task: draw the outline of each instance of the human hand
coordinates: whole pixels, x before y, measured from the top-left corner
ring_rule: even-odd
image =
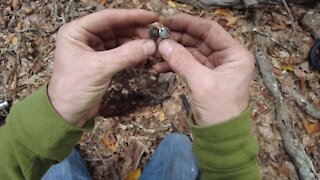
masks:
[[[57,37],[53,71],[48,88],[48,94],[53,106],[60,115],[70,124],[77,127],[82,127],[86,121],[93,117],[99,110],[101,100],[107,89],[113,75],[118,72],[128,67],[141,63],[156,52],[156,45],[154,41],[148,40],[149,36],[149,31],[147,25],[158,20],[158,16],[154,13],[142,10],[105,10],[89,15],[64,25],[59,30]]]
[[[211,125],[224,122],[242,113],[248,106],[250,95],[250,84],[254,68],[254,59],[252,55],[226,32],[222,27],[215,22],[187,15],[179,14],[166,19],[164,24],[172,30],[170,40],[165,40],[161,41],[158,48],[161,55],[165,61],[155,65],[154,69],[159,72],[166,72],[171,70],[177,73],[186,83],[191,93],[190,99],[192,112],[196,122],[199,126]]]

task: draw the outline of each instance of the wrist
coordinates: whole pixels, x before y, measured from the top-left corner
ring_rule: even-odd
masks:
[[[209,108],[208,110],[204,109],[198,109],[191,107],[193,115],[194,120],[197,125],[202,127],[207,126],[220,124],[229,121],[234,118],[242,114],[248,107],[248,103],[244,103],[243,105],[239,105],[237,106],[234,104],[217,108]]]
[[[80,117],[75,117],[72,112],[71,114],[72,110],[68,104],[69,103],[63,102],[66,101],[62,99],[63,96],[58,96],[53,92],[55,92],[49,84],[47,88],[48,99],[56,113],[59,114],[66,123],[72,126],[80,128],[84,125],[86,121],[81,119]]]

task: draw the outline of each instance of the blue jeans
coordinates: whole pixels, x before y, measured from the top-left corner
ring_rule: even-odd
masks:
[[[148,163],[139,179],[142,180],[146,180],[150,179],[155,180],[194,180],[198,178],[199,171],[196,165],[196,160],[192,150],[192,144],[188,137],[181,134],[174,133],[170,134],[162,140],[151,159]],[[42,180],[87,180],[92,179],[86,167],[86,163],[77,151],[73,150],[71,155],[62,162],[51,167],[45,175],[43,176]]]

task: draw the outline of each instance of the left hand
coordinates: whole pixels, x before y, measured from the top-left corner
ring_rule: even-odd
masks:
[[[77,127],[82,127],[86,121],[95,116],[99,109],[101,100],[107,89],[113,75],[118,72],[124,69],[141,63],[156,52],[156,45],[154,41],[148,40],[149,34],[148,25],[158,20],[158,15],[154,13],[142,10],[104,10],[99,12],[91,14],[62,26],[57,35],[56,48],[55,52],[53,73],[48,88],[48,95],[56,111],[64,118],[67,123]]]

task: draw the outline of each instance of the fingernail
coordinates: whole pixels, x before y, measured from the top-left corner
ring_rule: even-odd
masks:
[[[153,41],[149,40],[145,41],[147,42],[144,42],[143,46],[143,50],[146,56],[149,56],[154,54],[156,50],[155,43]]]
[[[159,45],[159,51],[161,55],[165,58],[169,57],[169,56],[173,49],[173,45],[170,41],[166,40],[163,40]]]

